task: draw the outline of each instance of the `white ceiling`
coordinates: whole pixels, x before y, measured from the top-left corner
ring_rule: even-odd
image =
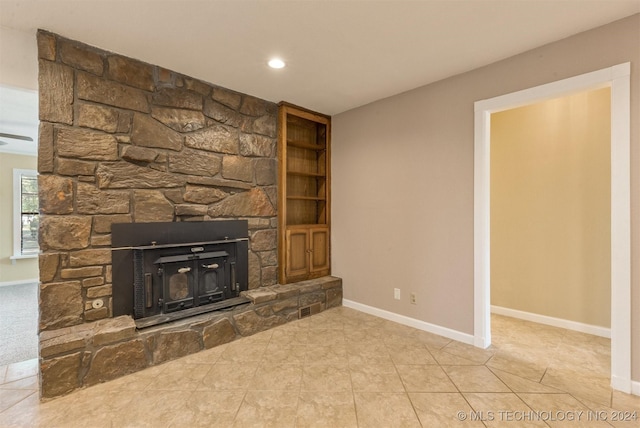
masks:
[[[640,12],[640,0],[390,0],[386,1],[274,0],[23,0],[17,1],[0,0],[0,26],[33,33],[40,28],[114,52],[155,64],[225,87],[275,102],[283,100],[332,115],[457,74],[462,73],[545,44]],[[281,70],[270,70],[265,63],[273,56],[280,56],[289,65]]]

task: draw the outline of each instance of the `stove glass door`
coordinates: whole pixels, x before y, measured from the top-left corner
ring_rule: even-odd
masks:
[[[228,258],[229,254],[225,251],[221,251],[199,254],[198,268],[200,272],[199,277],[198,305],[201,305],[220,301],[230,297],[229,277],[228,266]]]
[[[164,312],[166,313],[193,307],[195,305],[194,296],[194,291],[195,277],[196,273],[193,268],[193,263],[186,262],[169,263],[163,265],[164,303]]]

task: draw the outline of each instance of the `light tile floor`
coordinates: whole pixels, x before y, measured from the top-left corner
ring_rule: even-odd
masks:
[[[609,387],[610,341],[602,338],[500,316],[492,315],[493,345],[489,350],[483,350],[346,308],[335,308],[320,314],[99,385],[44,403],[38,401],[36,360],[0,367],[0,427],[304,427],[437,427],[458,426],[473,427],[640,426],[640,398],[612,391]],[[626,422],[612,419],[633,418],[634,412],[639,418]]]

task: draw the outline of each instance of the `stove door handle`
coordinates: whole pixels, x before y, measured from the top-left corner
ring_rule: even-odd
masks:
[[[186,273],[191,271],[193,269],[190,267],[183,267],[178,269],[178,273]]]
[[[202,267],[209,269],[215,269],[219,268],[219,264],[215,263],[207,265],[202,265]]]

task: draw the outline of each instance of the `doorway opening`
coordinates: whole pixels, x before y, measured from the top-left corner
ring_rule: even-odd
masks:
[[[491,327],[493,344],[498,350],[494,366],[554,388],[561,389],[594,402],[608,403],[611,396],[610,290],[610,87],[565,96],[491,114]],[[591,385],[586,392],[584,384]]]
[[[491,246],[490,242],[490,114],[545,100],[579,92],[607,87],[611,89],[611,271],[611,384],[614,389],[631,393],[631,377],[630,230],[630,63],[625,63],[605,69],[475,103],[474,205],[474,345],[485,348],[491,344],[490,277]]]
[[[38,105],[38,91],[24,89],[0,84],[0,182],[3,198],[0,217],[6,220],[0,226],[0,344],[0,368],[27,361],[38,361],[38,252],[39,207],[37,185]]]
[[[608,337],[611,317],[610,258],[610,88],[605,88],[577,93],[491,114],[491,298],[492,312],[504,315]]]

